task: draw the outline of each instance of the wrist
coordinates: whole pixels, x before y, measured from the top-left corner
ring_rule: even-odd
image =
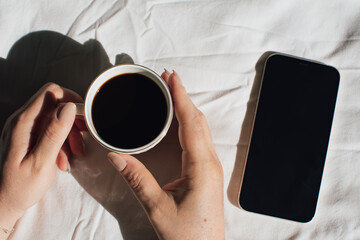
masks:
[[[0,200],[0,226],[2,227],[10,230],[14,228],[14,226],[18,220],[19,219],[23,216],[24,212],[20,212],[12,209]]]

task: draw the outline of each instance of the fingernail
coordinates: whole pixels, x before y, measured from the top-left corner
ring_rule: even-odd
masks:
[[[178,81],[182,86],[183,84],[179,76],[175,70],[172,70],[173,74],[177,77]]]
[[[118,171],[121,172],[124,170],[127,164],[125,160],[120,156],[117,154],[113,152],[110,152],[107,156],[109,160]]]
[[[70,166],[68,166],[67,171],[70,175],[71,174],[70,170]]]
[[[164,67],[164,72],[169,73],[171,73],[165,68]]]
[[[175,75],[179,76],[175,70],[172,70],[172,73]]]
[[[64,105],[64,106],[59,108],[57,112],[57,117],[61,122],[66,123],[72,120],[76,112],[76,105],[73,103],[70,102]]]
[[[174,81],[178,81],[180,84],[180,85],[184,85],[183,84],[179,76],[175,70],[172,70],[172,74],[170,75],[174,75],[170,78],[168,79],[170,79],[169,83],[170,89],[171,87],[171,90],[174,85]],[[176,77],[176,80],[175,79]]]

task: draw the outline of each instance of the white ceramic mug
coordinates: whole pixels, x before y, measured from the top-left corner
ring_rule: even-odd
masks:
[[[152,148],[156,145],[163,139],[167,132],[170,126],[173,116],[173,106],[171,97],[170,92],[167,86],[161,77],[149,68],[140,65],[132,64],[125,64],[112,67],[101,74],[93,81],[88,89],[85,99],[84,104],[80,104],[76,103],[77,109],[77,115],[81,115],[83,116],[89,132],[94,139],[104,147],[111,151],[130,154],[136,154],[147,151]],[[92,119],[92,107],[93,101],[97,93],[102,86],[109,80],[116,76],[130,73],[135,73],[143,75],[152,80],[161,90],[166,100],[167,108],[166,120],[163,128],[156,138],[147,144],[136,148],[128,149],[124,149],[113,146],[102,139],[97,132]]]

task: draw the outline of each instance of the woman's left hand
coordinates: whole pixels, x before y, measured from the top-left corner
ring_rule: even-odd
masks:
[[[52,184],[58,167],[65,172],[70,167],[69,162],[69,158],[72,154],[79,155],[83,155],[83,145],[79,127],[81,124],[74,124],[76,115],[76,108],[75,104],[70,102],[82,102],[81,97],[72,91],[61,87],[53,83],[49,83],[44,86],[20,109],[9,117],[4,127],[0,141],[0,161],[3,165],[0,171],[0,224],[3,228],[12,229],[16,222],[25,212],[29,208],[38,202],[45,194]],[[66,103],[63,107],[59,107],[58,103]]]

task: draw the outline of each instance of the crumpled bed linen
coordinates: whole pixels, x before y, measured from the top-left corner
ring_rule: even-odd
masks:
[[[360,239],[360,126],[359,122],[360,110],[359,80],[360,76],[360,2],[335,0],[301,1],[273,0],[266,1],[200,0],[127,0],[110,1],[88,0],[74,1],[65,0],[61,1],[0,1],[0,107],[2,128],[5,119],[45,82],[52,81],[74,90],[84,97],[87,87],[96,76],[113,65],[133,62],[144,65],[161,74],[164,68],[175,69],[181,77],[190,97],[208,119],[216,149],[223,167],[226,191],[233,170],[237,152],[241,146],[239,138],[255,73],[255,64],[265,51],[277,51],[317,60],[336,67],[341,75],[339,92],[324,173],[315,217],[311,222],[304,224],[251,213],[238,209],[229,203],[225,192],[225,221],[226,239]],[[106,158],[106,152],[85,133],[87,158],[72,159],[72,175],[59,171],[50,190],[38,204],[29,209],[17,225],[10,239],[157,239],[155,234],[144,212],[120,176],[112,169]],[[139,157],[162,185],[177,177],[180,170],[180,151],[176,137],[176,121],[168,135],[159,146]]]

